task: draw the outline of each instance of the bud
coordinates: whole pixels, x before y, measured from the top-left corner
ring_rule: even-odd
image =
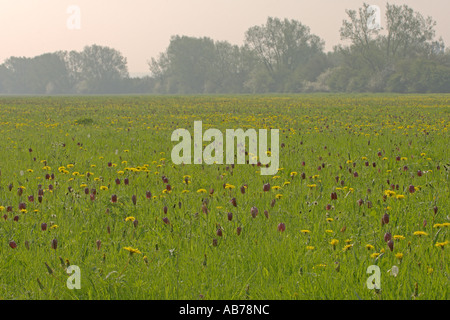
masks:
[[[134,205],[136,205],[137,199],[136,195],[132,195],[132,201]]]
[[[12,249],[14,249],[18,246],[17,245],[15,241],[11,241],[10,240],[9,245]]]
[[[386,232],[384,236],[384,241],[387,242],[392,239],[391,233],[387,232]]]
[[[269,212],[266,210],[264,210],[264,214],[267,219],[269,218]]]
[[[218,242],[216,238],[214,238],[212,242],[213,246],[217,246]]]
[[[101,245],[101,241],[99,240],[96,241],[97,249],[98,250],[100,250]]]
[[[152,197],[152,193],[150,191],[146,191],[146,197],[147,199],[151,199]]]
[[[138,222],[139,223],[137,219],[136,218],[133,222],[134,227],[136,228],[138,226]]]
[[[47,225],[45,222],[41,224],[41,229],[42,231],[46,231],[47,229]]]
[[[163,209],[164,214],[167,214],[168,210],[168,207],[166,206],[164,206]]]
[[[170,223],[168,218],[166,217],[165,217],[162,219],[165,224],[169,224]]]
[[[392,239],[390,239],[387,244],[390,250],[393,251],[394,243]]]
[[[409,186],[409,191],[410,193],[414,193],[415,191],[415,187],[412,185]]]
[[[279,223],[277,229],[279,232],[284,232],[285,230],[285,224],[283,223]]]
[[[219,227],[216,232],[217,236],[222,237],[223,233],[222,235],[222,229]]]
[[[228,220],[228,221],[232,221],[233,216],[232,212],[228,212],[227,216]]]
[[[241,233],[242,229],[239,225],[236,230],[238,237]]]
[[[120,185],[120,180],[121,179],[117,178],[115,180],[116,185]]]
[[[241,193],[244,194],[245,194],[245,186],[241,186],[240,189]]]
[[[420,170],[418,170],[417,174],[420,178],[422,175],[422,171]]]
[[[18,188],[17,191],[18,196],[21,196],[23,193],[23,189],[22,188]]]
[[[258,213],[258,210],[254,205],[251,209],[251,214],[254,219],[256,217]]]
[[[389,222],[389,216],[386,212],[383,216],[382,221],[383,219],[383,224],[388,224]]]
[[[57,248],[57,239],[56,238],[52,240],[51,244],[51,248],[56,250]]]
[[[116,203],[117,201],[117,195],[113,194],[111,197],[111,201],[112,203]]]
[[[232,198],[230,201],[231,204],[235,207],[237,207],[237,203],[236,198]]]
[[[267,183],[263,185],[263,191],[266,192],[270,191],[270,185],[271,184]]]

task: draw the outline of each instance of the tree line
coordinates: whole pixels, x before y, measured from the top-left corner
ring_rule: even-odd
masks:
[[[392,5],[387,3],[384,17],[385,29],[370,28],[372,16],[367,3],[357,10],[349,10],[340,30],[341,39],[347,43],[335,46],[332,51],[325,52],[325,42],[300,21],[268,17],[264,25],[250,27],[245,33],[244,43],[240,46],[224,41],[216,41],[207,37],[172,36],[166,50],[147,62],[152,75],[142,78],[130,77],[127,66],[127,60],[118,50],[97,45],[87,46],[81,51],[62,51],[40,55],[32,58],[20,57],[9,57],[0,67],[0,93],[13,94],[110,94],[114,93],[155,94],[192,94],[340,92],[450,93],[450,50],[446,49],[442,39],[436,39],[435,30],[436,22],[430,17],[425,17],[406,5]]]

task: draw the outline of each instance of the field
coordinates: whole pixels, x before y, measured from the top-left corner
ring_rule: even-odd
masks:
[[[449,299],[449,235],[450,95],[321,95],[280,96],[104,96],[80,97],[0,97],[0,299],[260,299],[385,299]],[[260,175],[260,166],[248,164],[175,165],[171,162],[172,132],[179,127],[192,131],[195,120],[203,121],[203,129],[280,129],[280,169],[275,176]],[[79,266],[81,289],[68,289],[67,267]],[[381,289],[369,289],[366,282],[371,274],[366,271],[371,264],[379,267]]]

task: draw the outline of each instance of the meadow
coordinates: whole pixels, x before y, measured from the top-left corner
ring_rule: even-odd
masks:
[[[303,95],[172,96],[0,97],[0,299],[173,299],[196,300],[204,299],[267,300],[286,299],[449,300],[450,274],[448,258],[449,238],[450,95],[378,95],[313,94]],[[276,176],[260,175],[260,166],[251,164],[175,165],[171,162],[171,133],[178,128],[192,129],[196,120],[203,121],[203,129],[280,129],[280,167]],[[81,289],[68,289],[66,283],[70,264],[80,267]],[[367,267],[377,265],[381,271],[381,290],[369,289]]]

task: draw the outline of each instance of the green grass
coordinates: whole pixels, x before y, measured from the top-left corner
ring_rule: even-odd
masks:
[[[448,226],[439,228],[439,224],[449,223],[449,155],[450,95],[319,95],[204,96],[0,97],[0,171],[0,215],[8,218],[0,218],[0,299],[360,299],[448,299],[449,277],[448,244],[441,249],[434,244],[448,241]],[[176,128],[186,128],[192,133],[195,120],[203,121],[203,129],[280,128],[280,170],[277,176],[261,176],[256,165],[173,165],[170,160],[172,146],[171,135]],[[381,293],[366,288],[367,267],[374,264],[381,268]],[[81,289],[69,290],[66,285],[68,264],[81,268]],[[406,238],[395,241],[392,253],[383,238],[386,232]],[[383,197],[392,184],[399,186],[394,192],[406,198]],[[173,192],[166,193],[162,175],[168,177]],[[263,183],[281,187],[263,193]],[[387,273],[394,265],[399,267],[398,277]],[[385,212],[391,217],[388,225],[380,225]],[[253,205],[260,211],[255,219],[249,212]],[[124,247],[138,248],[141,253],[130,254]],[[283,233],[276,229],[281,221],[287,226]],[[39,183],[45,194],[38,202]],[[26,212],[19,212],[20,202],[26,203]],[[415,236],[414,231],[426,231],[427,236]],[[94,202],[89,198],[93,188],[97,191]],[[410,184],[418,187],[415,193],[408,192]],[[57,239],[57,250],[51,248],[52,239]],[[224,230],[221,238],[215,232],[220,226]],[[329,243],[333,239],[340,240],[335,248]],[[234,185],[235,189],[224,189],[224,183]],[[331,192],[337,192],[338,200],[331,200]],[[42,222],[48,223],[47,231],[41,231]],[[8,243],[13,240],[18,246],[12,250]],[[113,194],[118,196],[117,204],[110,201]],[[227,212],[233,212],[232,222],[227,219]],[[243,195],[240,189],[245,183],[248,187]],[[237,208],[228,201],[236,197]],[[54,174],[55,179],[45,179],[46,174]],[[146,199],[146,190],[152,193],[152,199]],[[139,222],[126,221],[126,217],[133,217]],[[370,256],[383,251],[377,260]],[[135,206],[131,200],[134,194],[138,198]],[[201,210],[205,200],[208,214]],[[348,244],[354,244],[348,251],[342,249]],[[235,230],[239,226],[243,229],[239,236]],[[277,195],[283,196],[271,206]],[[396,253],[404,253],[400,262]],[[22,196],[16,191],[24,186]],[[426,172],[419,178],[417,170]],[[171,224],[162,222],[166,216]],[[189,185],[183,181],[189,175]],[[51,275],[45,263],[53,270]]]

